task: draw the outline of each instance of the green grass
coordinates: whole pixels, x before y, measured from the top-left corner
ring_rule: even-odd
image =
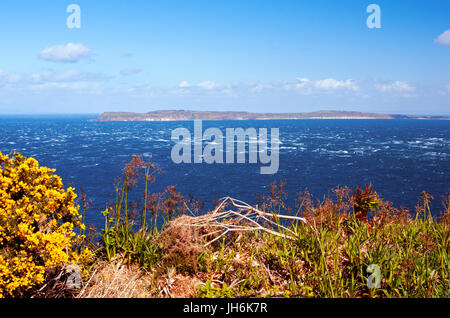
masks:
[[[226,294],[235,297],[245,296],[348,297],[448,297],[449,284],[448,251],[449,241],[448,226],[428,220],[413,220],[403,225],[392,223],[374,229],[370,225],[355,222],[352,226],[354,232],[347,236],[339,226],[333,230],[320,227],[313,231],[306,226],[298,229],[298,240],[290,241],[264,233],[249,235],[237,244],[230,244],[211,251],[202,257],[208,260],[203,268],[207,274],[216,277],[218,282],[214,288],[209,283],[199,291],[199,296],[220,296],[220,291],[225,288]],[[369,289],[367,282],[370,274],[367,270],[370,264],[377,264],[381,271],[381,281],[380,288]],[[242,263],[235,258],[238,253],[244,255]]]
[[[196,254],[194,259],[181,250],[177,250],[178,257],[169,259],[165,256],[170,252],[162,243],[160,235],[170,221],[187,212],[189,204],[197,213],[199,209],[198,202],[186,200],[170,186],[163,194],[148,194],[148,184],[145,185],[145,202],[143,210],[132,218],[127,200],[129,179],[125,178],[123,185],[117,188],[117,204],[104,212],[105,227],[102,233],[102,244],[97,254],[100,258],[111,260],[118,256],[133,264],[137,264],[152,275],[155,287],[171,267],[184,277],[200,280],[202,283],[193,294],[180,296],[211,297],[426,297],[449,297],[449,254],[450,238],[449,234],[450,216],[449,197],[444,200],[444,206],[440,218],[431,217],[431,197],[424,191],[414,213],[393,207],[390,203],[384,201],[369,185],[363,192],[360,187],[353,192],[346,188],[334,189],[334,196],[315,203],[308,193],[299,193],[298,204],[294,209],[288,209],[284,203],[283,184],[273,185],[269,196],[262,199],[259,208],[266,212],[285,213],[292,211],[306,219],[307,224],[295,222],[284,225],[295,234],[294,240],[264,232],[245,232],[238,236],[228,237],[214,243]],[[372,263],[380,268],[380,288],[370,288],[368,282],[374,273],[368,270]],[[149,180],[151,169],[145,168],[145,180]],[[282,233],[286,231],[279,226],[271,229]]]

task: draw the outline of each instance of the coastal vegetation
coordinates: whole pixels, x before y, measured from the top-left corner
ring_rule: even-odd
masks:
[[[65,265],[70,264],[78,264],[82,266],[93,256],[92,252],[81,244],[84,239],[82,219],[79,208],[75,203],[76,195],[73,188],[63,189],[62,179],[54,174],[56,170],[40,167],[35,159],[23,157],[20,153],[10,156],[0,154],[0,297],[23,297],[38,294],[43,291],[52,294],[48,284],[57,277],[65,278]]]
[[[353,189],[342,187],[332,190],[332,195],[322,200],[315,200],[306,189],[298,193],[295,206],[288,206],[283,182],[271,184],[269,193],[260,195],[256,206],[228,197],[216,201],[214,210],[204,211],[201,202],[191,197],[185,198],[174,185],[159,193],[152,192],[152,186],[161,170],[150,158],[134,156],[115,183],[115,201],[102,212],[105,222],[104,229],[84,228],[83,217],[87,201],[83,193],[77,205],[73,188],[64,189],[61,180],[53,170],[39,166],[36,160],[18,155],[0,155],[0,297],[292,297],[449,297],[450,192],[442,201],[441,207],[433,214],[432,196],[424,191],[419,197],[414,212],[385,201],[369,184]],[[81,283],[74,287],[68,283],[68,265],[79,265]],[[143,190],[141,201],[132,202],[130,193]]]

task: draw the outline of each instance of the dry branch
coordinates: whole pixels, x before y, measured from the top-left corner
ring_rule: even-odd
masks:
[[[289,239],[294,240],[296,235],[292,230],[280,224],[280,219],[286,219],[299,221],[307,224],[306,219],[301,217],[284,215],[264,212],[242,201],[234,199],[230,197],[224,197],[216,208],[207,214],[194,217],[183,218],[182,220],[177,220],[177,226],[187,226],[202,229],[203,234],[201,238],[210,237],[210,239],[205,246],[207,246],[233,232],[240,232],[263,231],[273,235]],[[277,231],[272,228],[274,228],[283,231]]]

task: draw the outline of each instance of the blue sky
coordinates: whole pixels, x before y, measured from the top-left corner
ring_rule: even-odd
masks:
[[[42,0],[1,0],[0,5],[0,113],[99,113],[105,111],[129,111],[144,112],[161,109],[229,110],[263,112],[299,112],[330,109],[413,114],[437,114],[450,115],[450,0],[421,1],[407,0],[386,1],[328,0],[303,1],[297,0],[226,0],[166,0],[156,1],[72,0],[68,1]],[[381,7],[381,29],[368,29],[366,7],[373,2]],[[68,29],[66,7],[73,3],[81,7],[81,29]]]

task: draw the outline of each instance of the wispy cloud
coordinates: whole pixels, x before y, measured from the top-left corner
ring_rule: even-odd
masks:
[[[82,89],[91,87],[94,83],[98,83],[106,81],[110,79],[106,74],[100,73],[83,72],[76,70],[71,70],[63,72],[47,71],[39,73],[35,73],[30,75],[18,73],[10,73],[0,70],[0,87],[11,89],[35,89],[52,87],[55,88],[67,88]]]
[[[312,80],[308,78],[297,78],[295,82],[290,82],[285,84],[284,87],[285,90],[293,90],[299,93],[304,94],[325,93],[329,93],[339,91],[352,91],[354,92],[360,89],[355,80],[351,79],[343,80],[338,80],[333,78],[329,78],[318,80]]]
[[[103,102],[105,107],[115,103],[119,100],[127,100],[131,98],[140,104],[143,110],[150,100],[164,108],[173,105],[186,105],[190,107],[226,107],[232,108],[238,101],[244,105],[252,105],[257,111],[260,104],[266,102],[276,104],[283,100],[284,112],[295,108],[297,104],[306,105],[312,109],[319,107],[350,109],[358,107],[363,100],[378,107],[380,101],[387,102],[396,101],[400,98],[408,98],[412,102],[433,98],[433,94],[441,96],[450,96],[450,83],[446,82],[437,87],[427,88],[419,84],[417,88],[409,82],[400,80],[394,81],[365,79],[336,79],[331,77],[315,80],[304,77],[294,79],[276,80],[267,82],[253,81],[231,82],[226,83],[209,80],[190,81],[184,80],[178,84],[166,85],[151,84],[144,79],[122,82],[117,76],[78,70],[59,71],[51,70],[35,73],[21,73],[4,71],[0,70],[0,102],[3,96],[13,96],[18,104],[29,104],[29,96],[42,96],[56,102],[60,99],[53,96],[64,96],[69,99],[73,96],[93,102]]]
[[[210,81],[203,81],[205,82],[201,82],[196,85],[197,87],[202,88],[208,90],[212,90],[220,87],[220,84],[218,84],[214,82]]]
[[[253,93],[261,93],[265,90],[268,90],[273,88],[274,87],[270,84],[251,83],[250,86],[251,86],[250,91]]]
[[[327,78],[329,79],[319,80],[314,82],[314,86],[317,88],[327,90],[339,90],[341,89],[355,91],[359,90],[359,88],[355,81],[353,79],[349,79],[344,81],[340,81],[332,78]]]
[[[70,70],[68,71],[62,72],[48,71],[36,74],[31,75],[31,77],[34,81],[41,82],[71,82],[84,81],[88,82],[99,81],[104,81],[110,78],[103,73],[83,72],[76,70]]]
[[[185,81],[181,81],[183,82],[179,83],[178,87],[181,88],[188,88],[192,85],[190,85],[189,82]]]
[[[435,42],[444,45],[450,45],[450,29],[445,31],[435,39]]]
[[[377,90],[384,93],[400,93],[406,96],[408,96],[416,90],[416,88],[407,82],[405,81],[396,81],[392,83],[377,83],[374,85]]]
[[[120,74],[123,76],[128,76],[137,74],[141,72],[143,70],[135,68],[130,68],[128,69],[124,69],[120,71]]]
[[[57,45],[43,49],[37,56],[42,59],[47,61],[65,63],[74,63],[78,62],[82,59],[88,57],[91,51],[88,47],[80,43],[76,44],[77,43],[70,43],[62,45]]]
[[[209,80],[200,82],[194,84],[185,80],[181,82],[175,87],[168,88],[168,93],[177,95],[198,94],[208,94],[206,95],[215,94],[227,94],[231,92],[230,88],[230,84],[222,84],[214,82]]]

